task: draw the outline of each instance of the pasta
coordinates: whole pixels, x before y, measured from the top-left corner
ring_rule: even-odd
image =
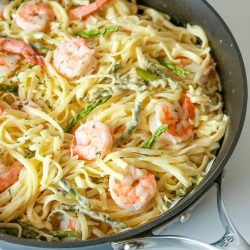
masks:
[[[137,5],[135,1],[117,0],[89,2],[72,0],[52,1],[48,0],[36,1],[39,10],[37,22],[40,30],[31,30],[32,21],[20,20],[24,16],[17,12],[26,11],[23,5],[34,1],[14,0],[5,6],[0,24],[0,61],[9,53],[11,62],[6,66],[0,62],[0,144],[1,161],[0,184],[2,191],[0,195],[0,230],[19,237],[55,240],[87,239],[109,235],[141,225],[166,212],[202,180],[207,168],[215,159],[229,119],[223,112],[220,80],[217,74],[206,34],[198,25],[179,27],[171,23],[168,16],[148,7]],[[23,46],[21,53],[7,48],[7,42],[14,46],[13,41],[8,38],[24,42],[30,48]],[[14,183],[10,183],[13,176],[8,171],[18,162],[20,170]],[[136,198],[137,186],[141,189],[145,182],[143,199]],[[139,175],[133,181],[123,182],[126,177],[135,173]],[[96,145],[86,149],[87,138],[93,134],[91,143]],[[51,12],[46,21],[42,11]],[[4,176],[11,176],[5,187]],[[136,200],[131,202],[130,190]],[[38,54],[30,56],[31,49]],[[84,13],[83,19],[78,17]],[[30,57],[24,56],[25,51]]]

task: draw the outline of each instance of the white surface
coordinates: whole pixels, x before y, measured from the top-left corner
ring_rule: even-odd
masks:
[[[241,137],[236,149],[233,154],[226,167],[226,176],[223,183],[223,196],[226,208],[233,222],[238,230],[246,240],[250,243],[250,169],[249,161],[250,153],[250,112],[249,110]],[[173,234],[189,236],[208,242],[212,242],[219,239],[224,232],[222,225],[219,219],[216,207],[216,195],[213,189],[207,197],[195,210],[192,214],[192,217],[184,224],[179,223],[171,227],[166,233],[170,235]],[[250,16],[249,12],[250,8],[250,0],[209,0],[209,1],[222,17],[229,27],[234,35],[242,53],[248,75],[248,78],[250,82]]]

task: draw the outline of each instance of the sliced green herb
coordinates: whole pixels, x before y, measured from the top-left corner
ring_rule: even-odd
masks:
[[[114,74],[119,70],[121,66],[121,62],[116,62],[118,63],[115,63],[112,69],[112,73],[114,73]]]
[[[195,90],[200,86],[196,83],[195,83],[192,85]]]
[[[158,77],[154,74],[150,72],[144,70],[140,68],[136,68],[136,70],[137,76],[146,81],[153,81],[158,79]]]
[[[24,157],[28,159],[30,159],[34,157],[35,155],[35,151],[30,150],[29,148],[25,148],[24,153],[25,153]]]
[[[64,129],[65,134],[66,133],[69,133],[78,121],[79,121],[85,117],[94,109],[98,106],[102,105],[108,101],[112,96],[110,95],[103,97],[93,102],[89,105],[88,104],[87,108],[82,111],[77,115],[72,118],[72,119],[67,125]]]
[[[0,91],[3,91],[17,93],[18,91],[18,86],[16,85],[17,86],[12,86],[4,84],[0,84]]]
[[[78,36],[79,36],[83,38],[88,38],[95,37],[103,35],[103,36],[119,31],[119,29],[122,27],[115,25],[110,25],[112,26],[108,26],[99,30],[91,30],[84,32],[80,32],[75,35]]]
[[[165,133],[168,128],[168,125],[162,125],[164,126],[160,126],[154,133],[148,141],[144,144],[143,148],[150,149],[163,133]]]
[[[97,151],[99,152],[96,152],[96,156],[100,156],[101,155],[101,151]]]
[[[184,69],[173,64],[173,63],[166,59],[159,59],[159,62],[164,66],[170,70],[174,73],[179,76],[186,76],[192,74],[192,72]]]

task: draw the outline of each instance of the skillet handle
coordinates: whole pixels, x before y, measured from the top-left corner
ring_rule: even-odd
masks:
[[[116,242],[111,244],[114,250],[132,250],[152,248],[153,249],[181,249],[204,250],[216,250],[220,249],[229,250],[250,250],[250,246],[243,238],[234,226],[229,217],[225,209],[222,198],[221,187],[221,182],[222,177],[220,176],[215,185],[217,189],[217,201],[218,211],[223,225],[225,229],[225,233],[222,238],[211,245],[197,240],[185,237],[177,236],[154,236],[142,238],[137,238],[128,240],[121,242]]]

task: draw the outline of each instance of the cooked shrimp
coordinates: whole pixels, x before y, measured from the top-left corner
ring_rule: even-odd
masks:
[[[30,63],[35,64],[39,64],[37,65],[43,66],[43,61],[29,45],[23,41],[9,38],[0,38],[0,53],[1,51],[0,58],[0,66],[3,73],[4,71],[9,74],[10,71],[5,68],[11,65],[12,65],[16,66],[17,60],[20,60],[20,57],[14,56],[15,55],[21,56],[27,59]],[[11,72],[13,69],[12,67]]]
[[[10,54],[0,53],[0,76],[8,76],[15,71],[18,66],[18,63],[21,59],[22,58],[18,55]]]
[[[111,151],[113,142],[109,127],[105,124],[100,122],[94,121],[89,121],[79,127],[75,132],[75,138],[71,144],[71,151],[73,155],[78,155],[80,160],[94,160],[103,157]]]
[[[163,102],[157,105],[154,114],[150,115],[149,122],[150,131],[153,133],[162,125],[168,125],[168,129],[159,139],[167,143],[175,145],[176,144],[188,140],[192,136],[193,128],[192,120],[194,119],[195,115],[195,107],[188,97],[184,96],[180,101],[180,102],[174,105],[174,104],[167,102]]]
[[[125,175],[122,180],[115,179],[113,176],[110,176],[109,183],[109,188],[111,196],[115,203],[121,208],[131,211],[135,211],[139,210],[145,206],[155,195],[157,190],[156,181],[154,175],[147,170],[137,169],[131,166],[128,170],[128,175]]]
[[[189,76],[192,80],[193,80],[197,72],[198,73],[201,69],[201,65],[200,65],[188,58],[184,57],[180,57],[178,58],[180,61],[180,66],[189,71],[193,73]],[[200,82],[204,84],[205,83],[206,83],[211,72],[213,72],[215,69],[215,64],[212,62],[211,62],[206,69],[200,79]]]
[[[2,192],[6,189],[11,186],[15,183],[17,182],[19,175],[20,172],[23,167],[22,163],[16,162],[15,163],[8,168],[7,168],[2,164],[0,164],[0,192]]]
[[[81,20],[86,17],[98,10],[100,8],[108,2],[110,0],[97,0],[94,2],[89,4],[89,5],[77,7],[77,8],[72,9],[69,11],[69,15],[70,19],[74,19]]]
[[[21,5],[18,9],[16,15],[16,22],[18,26],[24,30],[32,32],[33,31],[41,31],[46,30],[51,20],[55,19],[55,15],[54,13],[48,4],[43,3],[39,3],[35,1],[30,1],[22,4]]]
[[[0,116],[3,116],[5,113],[5,109],[1,104],[0,106]]]
[[[54,52],[53,63],[58,72],[65,76],[65,77],[70,79],[74,78],[78,78],[84,75],[89,74],[94,70],[97,65],[97,61],[93,55],[94,51],[86,46],[86,40],[79,38],[73,38],[70,40],[64,42],[58,46]]]

